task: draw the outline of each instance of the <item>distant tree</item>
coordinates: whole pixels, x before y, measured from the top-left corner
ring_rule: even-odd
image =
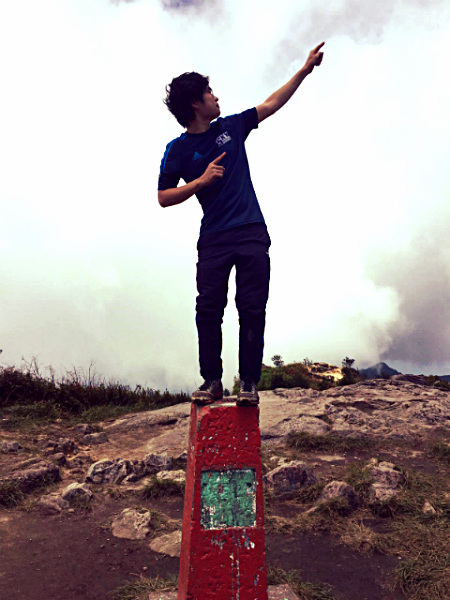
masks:
[[[281,355],[275,355],[270,358],[276,367],[281,367],[284,365],[284,361],[282,359]]]
[[[342,368],[346,368],[351,369],[353,364],[355,361],[355,359],[350,359],[349,357],[345,357],[342,362]]]
[[[229,389],[225,388],[223,392],[223,396],[225,397],[229,397],[230,396],[230,392]]]

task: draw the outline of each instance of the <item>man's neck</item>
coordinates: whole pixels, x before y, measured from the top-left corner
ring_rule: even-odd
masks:
[[[196,134],[203,133],[209,130],[211,125],[209,119],[205,118],[202,119],[198,114],[195,120],[191,122],[187,128],[187,132],[192,134]]]

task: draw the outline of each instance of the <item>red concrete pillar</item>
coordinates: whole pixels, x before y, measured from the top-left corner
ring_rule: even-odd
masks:
[[[186,483],[178,595],[178,600],[268,600],[264,526],[259,407],[238,407],[233,404],[214,404],[207,406],[192,405],[191,411]]]

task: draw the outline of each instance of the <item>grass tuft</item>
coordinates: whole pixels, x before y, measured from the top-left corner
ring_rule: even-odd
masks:
[[[152,476],[150,481],[143,489],[141,493],[143,498],[154,498],[152,499],[171,496],[184,496],[185,485],[169,479],[163,480],[158,479],[156,476]]]
[[[391,554],[396,554],[402,556],[403,560],[397,567],[396,573],[397,585],[405,594],[409,600],[447,600],[450,596],[450,522],[446,519],[437,519],[426,522],[416,518],[405,517],[392,523],[390,530],[384,541],[384,550]]]
[[[146,578],[141,576],[141,577],[138,581],[129,583],[116,589],[113,595],[113,600],[138,600],[144,596],[142,594],[157,591],[167,591],[176,589],[178,582],[178,577],[174,576],[163,578],[156,577],[154,578]]]
[[[327,500],[322,502],[316,506],[316,513],[322,516],[332,518],[337,515],[340,516],[345,517],[349,515],[353,512],[353,508],[349,504],[347,498],[338,497],[336,498],[331,498]]]
[[[431,446],[430,452],[432,456],[436,458],[441,462],[446,463],[444,464],[450,465],[450,444],[443,441],[435,441]]]
[[[359,504],[363,504],[367,502],[370,494],[370,490],[373,480],[368,466],[363,462],[355,465],[351,465],[347,470],[347,474],[345,478],[346,483],[352,486],[357,496]]]
[[[371,553],[376,550],[380,549],[379,535],[370,528],[365,525],[362,520],[358,521],[350,520],[340,532],[340,539],[343,544],[355,551],[363,553]]]
[[[296,494],[295,500],[300,503],[312,503],[316,502],[322,493],[325,486],[325,482],[321,481],[312,485],[302,487]]]
[[[352,437],[340,437],[332,435],[314,435],[307,432],[290,432],[287,438],[287,445],[293,449],[301,451],[332,452],[345,452],[371,450],[375,449],[379,446],[376,441],[364,438]]]
[[[22,491],[18,482],[16,481],[7,481],[5,482],[0,482],[0,506],[8,508],[13,508],[21,504],[25,498],[25,495]]]
[[[294,570],[287,572],[280,568],[272,567],[268,567],[268,585],[279,585],[284,583],[290,585],[297,594],[301,600],[334,600],[334,597],[331,592],[331,587],[325,584],[317,583],[311,583],[303,581],[298,571]]]

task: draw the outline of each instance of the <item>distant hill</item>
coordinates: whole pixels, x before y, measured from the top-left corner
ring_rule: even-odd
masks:
[[[374,379],[386,377],[390,377],[394,375],[400,374],[400,372],[390,367],[384,362],[381,362],[373,366],[365,369],[359,369],[359,373],[365,375],[367,379]],[[439,376],[441,379],[450,383],[450,375]]]
[[[381,362],[373,366],[365,369],[359,369],[359,373],[365,375],[369,379],[374,379],[386,377],[390,377],[394,375],[400,374],[400,372],[390,367],[384,362]]]

